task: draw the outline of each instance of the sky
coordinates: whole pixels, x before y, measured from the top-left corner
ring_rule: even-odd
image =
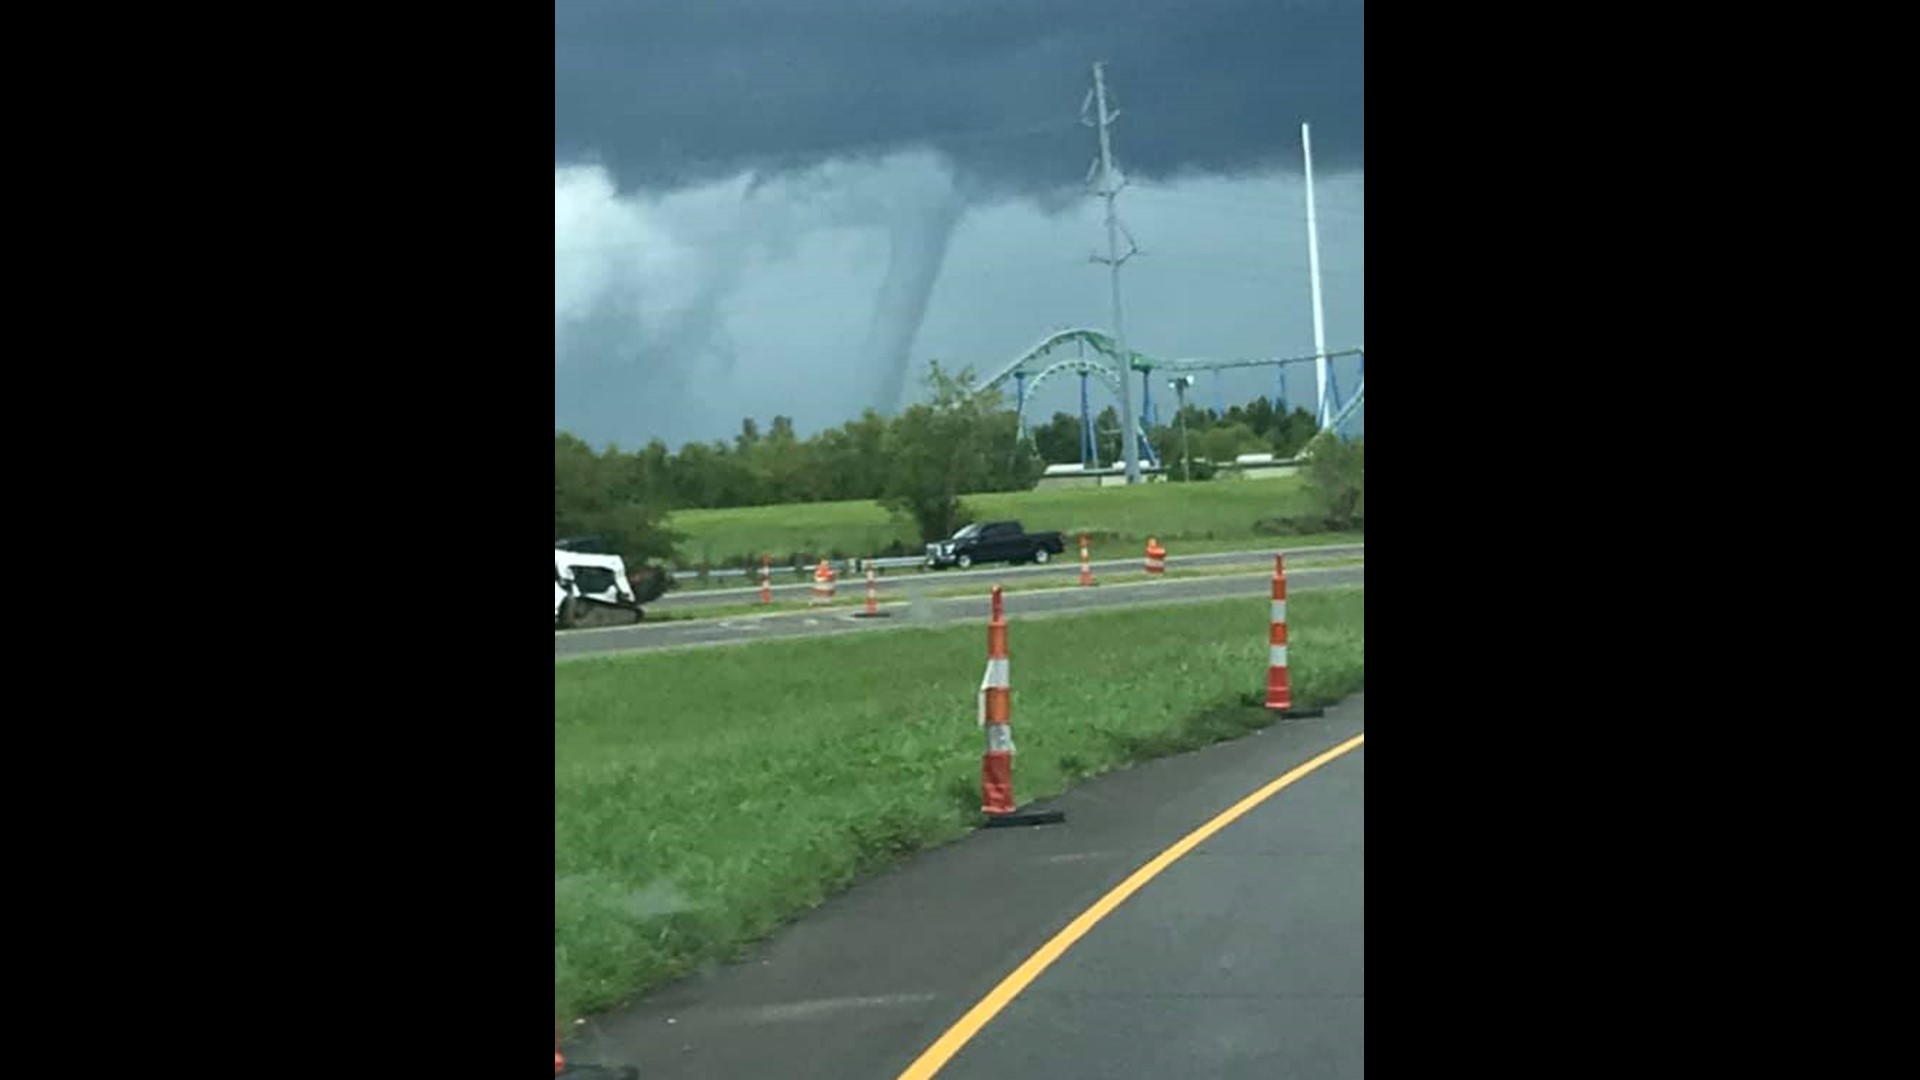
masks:
[[[1311,123],[1327,348],[1364,344],[1363,3],[1353,0],[710,0],[555,0],[555,424],[598,445],[731,439],[745,416],[790,415],[802,437],[875,407],[888,413],[916,398],[928,359],[991,374],[1057,328],[1112,324],[1105,244],[1102,203],[1087,180],[1099,136],[1079,121],[1096,61],[1105,61],[1116,163],[1127,180],[1115,208],[1140,250],[1120,271],[1126,336],[1132,348],[1160,358],[1297,356],[1314,351],[1300,123]],[[1272,369],[1202,377],[1189,396],[1206,407],[1280,390]],[[1027,403],[1033,419],[1078,408],[1078,379],[1060,377]],[[1289,368],[1288,401],[1311,400],[1311,368]],[[1171,392],[1160,377],[1151,388],[1163,419],[1171,418]],[[1336,372],[1344,394],[1357,374],[1348,360]],[[1095,383],[1093,409],[1117,403]]]

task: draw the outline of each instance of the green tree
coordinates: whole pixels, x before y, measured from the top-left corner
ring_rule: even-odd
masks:
[[[982,437],[991,451],[988,471],[980,486],[968,490],[1001,492],[1031,489],[1045,469],[1029,438],[1021,438],[1018,415],[1012,410],[1003,408],[985,412],[978,418],[983,430]]]
[[[1266,451],[1269,445],[1244,422],[1228,422],[1214,426],[1203,432],[1191,433],[1192,452],[1195,457],[1218,463],[1230,463],[1240,454]]]
[[[1275,428],[1278,419],[1274,406],[1270,400],[1263,396],[1247,403],[1243,410],[1243,420],[1254,434],[1265,440]]]
[[[885,450],[889,427],[888,419],[872,408],[866,408],[858,420],[850,422],[843,427],[847,437],[850,462],[835,472],[836,482],[840,485],[833,497],[841,499],[877,499],[884,493],[887,477]]]
[[[1081,425],[1078,416],[1063,412],[1056,412],[1048,422],[1032,427],[1032,436],[1037,452],[1046,464],[1062,464],[1077,463],[1082,460]]]
[[[663,442],[657,438],[650,441],[644,449],[635,453],[629,460],[627,498],[671,509],[674,504],[672,481],[672,456]]]
[[[1329,527],[1337,529],[1352,528],[1360,523],[1363,510],[1363,440],[1346,441],[1329,431],[1315,436],[1308,446],[1309,457],[1306,486],[1318,512]]]
[[[630,572],[645,574],[651,560],[671,561],[677,544],[685,537],[664,526],[665,504],[637,499],[633,489],[634,459],[612,447],[599,454],[577,437],[557,431],[555,441],[555,540],[578,536],[598,536],[628,564]]]
[[[1272,449],[1281,458],[1290,458],[1300,454],[1317,432],[1317,426],[1311,413],[1304,408],[1296,407],[1275,422],[1267,433]]]
[[[673,481],[674,505],[691,508],[709,508],[724,505],[720,500],[723,492],[722,464],[719,460],[713,445],[695,442],[684,444],[675,457],[672,477]]]
[[[761,505],[789,502],[809,502],[832,497],[828,477],[816,465],[817,442],[802,443],[797,439],[789,416],[775,416],[769,433],[743,458],[761,490]]]
[[[1095,417],[1094,426],[1096,444],[1100,461],[1103,465],[1110,466],[1120,462],[1122,458],[1121,446],[1124,440],[1123,427],[1116,408],[1110,404]]]
[[[970,367],[950,375],[934,360],[925,379],[932,400],[905,409],[891,425],[884,453],[890,465],[881,504],[912,521],[924,542],[949,535],[973,516],[960,497],[963,492],[986,490],[993,479],[995,450],[992,419],[1001,409],[1001,395],[995,390],[976,392]],[[998,449],[1003,457],[1007,448],[1003,442]]]

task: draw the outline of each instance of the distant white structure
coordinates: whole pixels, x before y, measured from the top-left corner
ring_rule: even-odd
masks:
[[[1123,486],[1127,483],[1124,464],[1091,468],[1079,463],[1047,465],[1033,490],[1053,490],[1065,488]],[[1140,467],[1141,482],[1165,482],[1164,468],[1141,463]]]
[[[1239,454],[1230,465],[1222,468],[1222,474],[1242,479],[1269,479],[1297,475],[1303,462],[1302,458],[1279,459],[1271,452]]]

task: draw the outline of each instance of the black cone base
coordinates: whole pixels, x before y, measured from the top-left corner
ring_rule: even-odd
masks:
[[[1062,823],[1066,819],[1063,811],[1037,809],[1030,807],[1003,814],[984,814],[983,827],[988,828],[1041,825]]]

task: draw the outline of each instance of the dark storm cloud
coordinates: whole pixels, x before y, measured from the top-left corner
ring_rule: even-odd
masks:
[[[1363,166],[1363,0],[555,0],[556,163],[602,163],[623,190],[677,185],[752,169],[777,171],[835,156],[876,153],[932,142],[952,156],[970,182],[1037,195],[1081,182],[1096,146],[1093,132],[1077,123],[1093,60],[1106,60],[1112,92],[1124,115],[1115,127],[1116,148],[1128,173],[1145,180],[1193,172],[1224,173],[1275,165],[1299,169],[1298,124],[1312,122],[1316,168],[1331,171]]]

